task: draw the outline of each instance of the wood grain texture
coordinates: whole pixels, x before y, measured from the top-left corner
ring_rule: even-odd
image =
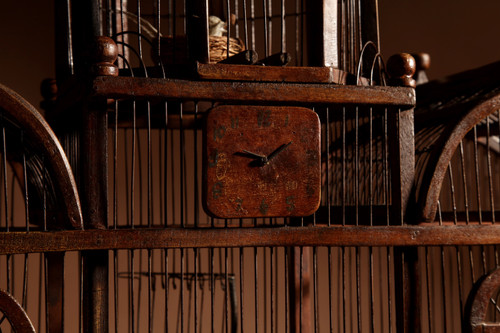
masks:
[[[8,254],[65,251],[93,250],[133,249],[192,248],[240,247],[301,246],[368,246],[375,247],[398,246],[485,245],[500,243],[500,226],[483,224],[482,225],[444,226],[344,226],[329,227],[325,226],[290,227],[224,228],[159,228],[115,230],[76,230],[45,232],[34,231],[28,232],[0,232],[0,254]]]
[[[223,218],[308,216],[314,213],[319,206],[321,181],[320,160],[320,122],[316,113],[310,109],[293,107],[235,106],[226,105],[216,107],[210,110],[205,120],[203,170],[203,201],[206,212],[211,216]],[[251,153],[262,156],[266,161],[262,161]]]
[[[330,67],[288,67],[268,66],[246,65],[212,64],[205,64],[199,63],[197,66],[197,73],[201,79],[243,81],[268,82],[323,83],[347,84],[349,79],[355,80],[355,78],[346,72]],[[362,80],[361,83],[368,84],[367,80]]]
[[[497,269],[480,279],[476,286],[477,288],[472,291],[470,301],[470,307],[467,311],[469,329],[471,333],[487,333],[500,332],[500,322],[491,322],[487,320],[490,307],[490,303],[492,307],[493,305],[492,299],[497,300],[497,293],[500,286],[500,269]]]
[[[351,86],[327,84],[269,83],[250,82],[202,81],[171,79],[141,78],[101,76],[96,78],[92,81],[89,93],[95,96],[103,96],[109,98],[156,98],[160,97],[174,99],[207,100],[215,100],[223,102],[268,103],[295,104],[300,105],[309,104],[328,104],[343,105],[343,104],[396,106],[404,110],[414,107],[416,100],[414,88],[400,87]]]
[[[75,181],[70,166],[63,149],[54,133],[42,116],[33,106],[12,90],[0,84],[0,109],[4,110],[7,117],[24,130],[32,143],[35,144],[40,153],[44,155],[45,163],[50,170],[55,182],[58,186],[65,208],[65,214],[72,228],[79,229],[83,228],[82,213],[78,194]]]
[[[35,330],[26,312],[14,297],[5,291],[0,290],[0,311],[7,319],[10,322],[11,326],[16,333],[35,333]]]

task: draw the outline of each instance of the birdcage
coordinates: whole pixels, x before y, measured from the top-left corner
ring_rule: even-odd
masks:
[[[403,54],[388,58],[386,70],[379,46],[377,1],[232,0],[214,1],[87,1],[56,3],[57,80],[44,82],[44,106],[50,127],[22,100],[10,91],[0,101],[3,151],[2,226],[0,237],[0,305],[2,331],[79,332],[312,332],[450,332],[495,329],[497,320],[498,232],[495,225],[496,163],[498,144],[498,92],[494,81],[497,65],[452,77],[446,82],[424,82],[421,69],[426,67],[424,56]],[[25,214],[14,222],[13,199],[23,201]],[[24,113],[38,120],[25,121]]]

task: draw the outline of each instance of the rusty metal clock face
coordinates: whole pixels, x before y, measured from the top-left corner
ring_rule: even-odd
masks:
[[[214,217],[226,218],[307,216],[315,212],[320,203],[320,123],[317,114],[310,109],[299,107],[237,106],[225,105],[213,108],[207,114],[204,131],[203,184],[203,199],[204,207],[208,214]]]

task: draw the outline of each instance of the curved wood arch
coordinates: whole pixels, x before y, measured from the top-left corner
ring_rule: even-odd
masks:
[[[469,302],[467,312],[468,325],[467,329],[472,333],[477,333],[496,332],[500,331],[500,322],[491,322],[487,321],[487,316],[492,297],[494,298],[500,287],[500,268],[498,268],[491,273],[483,277],[476,285],[476,289],[473,290],[469,296]]]
[[[490,95],[487,99],[481,101],[464,114],[461,109],[455,111],[457,121],[452,118],[447,119],[447,123],[438,140],[435,141],[435,146],[433,150],[429,155],[421,181],[418,185],[417,201],[420,207],[421,217],[426,221],[431,222],[434,220],[436,213],[443,180],[445,176],[450,162],[458,146],[470,130],[489,115],[500,109],[500,92],[496,92],[494,95]]]
[[[12,327],[16,333],[35,333],[35,330],[28,316],[22,307],[17,301],[17,300],[8,293],[6,291],[0,290],[0,310],[6,317],[10,323]]]
[[[32,105],[14,91],[5,86],[0,84],[0,109],[5,111],[5,116],[10,121],[22,129],[29,139],[31,144],[44,156],[44,162],[49,170],[51,176],[65,206],[65,219],[67,219],[71,227],[77,229],[83,229],[83,221],[81,207],[76,185],[70,166],[63,149],[56,136],[42,116]],[[35,173],[40,170],[34,170]]]

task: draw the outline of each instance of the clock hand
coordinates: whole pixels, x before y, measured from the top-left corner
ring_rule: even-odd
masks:
[[[261,159],[266,158],[266,156],[251,152],[246,150],[241,150],[247,155],[249,155],[254,158],[258,158]]]
[[[264,162],[267,163],[273,158],[288,147],[292,142],[291,140],[289,143],[285,144],[282,145],[272,152],[266,159],[268,161]]]
[[[245,150],[243,150],[240,152],[234,153],[239,156],[248,157],[253,159],[255,160],[251,163],[257,163],[258,165],[262,165],[266,163],[267,163],[267,157],[264,155],[262,155]]]

